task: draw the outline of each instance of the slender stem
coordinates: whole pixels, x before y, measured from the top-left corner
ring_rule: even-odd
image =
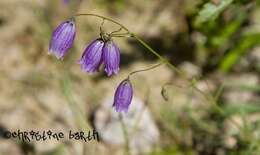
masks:
[[[171,85],[176,87],[179,88],[184,88],[181,86],[179,86],[173,83],[169,82],[168,82],[164,84],[161,89],[161,94],[164,100],[167,101],[169,100],[169,98],[167,94],[166,93],[166,88],[167,86],[171,86]]]
[[[161,64],[162,66],[162,63],[158,63],[160,64],[157,64],[151,67],[144,69],[134,71],[130,73],[129,73],[128,77],[130,77],[130,76],[139,72],[141,72],[151,70],[155,68],[160,66]]]
[[[125,36],[130,35],[129,37],[131,37],[131,36],[128,32],[124,33],[115,33],[109,35],[112,37],[123,36],[127,37]]]
[[[146,43],[140,38],[136,35],[132,33],[131,33],[133,38],[134,38],[138,41],[146,48],[155,55],[163,62],[165,63],[180,75],[186,78],[187,77],[184,72],[183,72],[176,67],[172,64],[167,59],[163,57],[154,50]]]
[[[180,75],[191,84],[192,89],[193,88],[203,96],[207,102],[209,102],[219,113],[224,114],[223,108],[222,110],[221,107],[219,107],[214,99],[214,98],[210,93],[209,95],[205,93],[195,86],[197,85],[192,82],[196,81],[195,82],[196,84],[197,80],[196,79],[190,80],[185,73],[180,70],[172,64],[166,59],[160,55],[154,50],[146,43],[140,38],[134,34],[132,33],[131,33],[134,38],[136,39],[145,47],[151,52],[155,55],[161,60],[169,66]],[[237,122],[231,118],[230,119],[230,120],[233,124],[237,126],[237,128],[241,129],[241,128]]]
[[[78,13],[80,14],[76,14],[72,17],[86,16],[92,16],[101,18],[105,20],[111,21],[111,22],[116,24],[123,28],[125,30],[130,33],[130,32],[125,26],[114,20],[108,17],[107,17],[100,15],[89,13]]]
[[[225,111],[219,106],[218,105],[215,100],[214,96],[213,96],[210,94],[208,95],[199,89],[195,86],[192,85],[192,89],[193,88],[202,95],[207,102],[211,103],[214,108],[221,114],[224,115],[225,113]],[[233,123],[237,128],[241,130],[241,127],[238,122],[236,122],[233,118],[229,118],[229,121]]]
[[[131,36],[119,35],[113,35],[110,37],[116,37],[120,38],[121,37],[126,37],[124,38],[129,37]]]
[[[214,97],[214,100],[217,101],[218,101],[219,97],[221,94],[224,88],[224,84],[221,84],[216,93]]]
[[[67,74],[65,74],[65,78],[63,79],[62,80],[62,85],[61,85],[63,90],[63,94],[66,98],[68,102],[67,102],[75,117],[76,122],[81,130],[86,131],[88,131],[93,128],[86,122],[84,118],[84,114],[76,104],[74,99],[72,95],[71,89],[72,89],[70,84],[70,80]]]
[[[103,27],[105,20],[103,19],[99,29],[100,29],[100,33],[103,33],[104,32]]]
[[[176,67],[172,64],[165,58],[160,55],[154,50],[146,43],[143,40],[133,33],[130,32],[128,28],[127,28],[123,25],[116,21],[108,17],[107,17],[100,15],[89,13],[78,13],[80,14],[76,14],[72,17],[87,16],[92,16],[100,18],[104,20],[106,20],[111,21],[111,22],[116,24],[117,25],[118,25],[134,38],[138,41],[151,52],[158,57],[158,58],[169,66],[179,74],[186,77],[186,75]]]
[[[129,142],[129,140],[127,128],[123,120],[123,117],[121,113],[119,115],[119,121],[121,125],[122,131],[123,129],[123,134],[125,141],[125,151],[127,155],[130,155]]]
[[[197,80],[195,79],[190,80],[188,76],[169,61],[165,58],[163,57],[159,54],[144,41],[136,35],[134,33],[130,32],[128,28],[116,21],[108,17],[107,17],[100,15],[89,13],[78,13],[80,14],[76,14],[72,17],[75,18],[81,16],[92,16],[100,18],[111,22],[119,26],[126,31],[130,36],[134,38],[145,47],[148,51],[152,53],[159,58],[162,62],[167,64],[170,67],[177,73],[190,83],[193,88],[197,91],[210,103],[221,113],[223,113],[223,110],[217,104],[212,95],[208,95],[196,87],[196,84]],[[231,121],[239,127],[239,126],[235,121],[231,119]],[[121,37],[120,35],[119,37]]]
[[[120,32],[122,29],[122,27],[118,28],[120,29],[110,32],[109,35],[110,35]]]

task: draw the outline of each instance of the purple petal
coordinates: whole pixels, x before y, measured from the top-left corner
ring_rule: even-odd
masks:
[[[104,44],[103,40],[97,39],[90,43],[86,48],[81,58],[78,62],[81,66],[82,70],[83,70],[90,73],[97,72],[101,63],[102,63],[102,51]]]
[[[122,81],[117,88],[116,92],[115,93],[113,106],[117,112],[122,112],[120,111],[127,112],[129,107],[129,106],[131,103],[133,95],[133,89],[131,84],[129,80],[127,79],[123,81]]]
[[[108,76],[111,76],[113,73],[116,74],[119,72],[120,56],[120,51],[118,47],[113,43],[113,41],[109,40],[111,41],[107,41],[104,46],[103,50],[103,54],[102,58],[103,56],[104,65],[104,69]]]
[[[56,28],[52,34],[52,37],[49,46],[49,52],[50,54],[54,54],[58,59],[63,59],[64,56],[67,52],[70,47],[71,49],[76,33],[76,29],[75,24],[73,20],[69,20],[62,23]]]

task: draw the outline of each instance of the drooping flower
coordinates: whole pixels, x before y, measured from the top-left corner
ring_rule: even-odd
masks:
[[[104,69],[108,76],[111,76],[113,73],[116,74],[119,72],[120,56],[120,51],[118,47],[116,45],[112,40],[110,40],[106,42],[103,48],[103,53],[102,57],[104,62]]]
[[[133,89],[129,79],[126,79],[122,81],[117,88],[114,96],[114,101],[113,106],[117,112],[127,112],[130,104],[131,104],[132,99],[133,95]]]
[[[86,71],[87,72],[92,73],[98,71],[99,67],[102,62],[102,50],[104,45],[104,41],[102,39],[98,39],[96,40],[95,40],[88,45],[83,53],[82,57],[81,58],[78,62],[81,66],[82,70]]]
[[[120,54],[120,53],[119,49],[111,39],[105,39],[101,38],[95,40],[87,46],[81,58],[77,63],[81,64],[81,68],[86,72],[92,73],[98,71],[98,70],[100,66],[104,61],[104,69],[108,76],[111,76],[113,73],[116,74],[119,72]]]
[[[53,54],[59,59],[63,59],[64,56],[67,52],[70,47],[71,49],[76,33],[76,28],[75,23],[73,19],[61,23],[57,28],[56,28],[52,34],[52,37],[49,46],[49,54]]]

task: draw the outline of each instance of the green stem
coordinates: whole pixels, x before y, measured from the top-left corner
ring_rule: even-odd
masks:
[[[159,58],[162,62],[166,64],[187,81],[190,83],[190,86],[200,93],[204,98],[204,99],[212,105],[216,110],[222,114],[223,114],[224,111],[218,106],[213,96],[209,94],[209,95],[205,93],[198,88],[196,86],[197,81],[198,80],[194,79],[191,80],[188,76],[169,61],[165,58],[163,57],[151,47],[144,41],[139,37],[133,33],[129,31],[129,29],[125,27],[125,26],[114,20],[108,17],[107,17],[100,15],[89,13],[84,14],[82,13],[78,13],[80,14],[76,14],[72,17],[87,16],[92,16],[100,18],[111,22],[119,26],[127,32],[130,36],[134,38],[141,44],[150,52]],[[231,119],[231,123],[232,121],[240,130],[240,128],[237,122]]]
[[[180,75],[185,76],[183,77],[187,77],[184,73],[175,66],[169,62],[166,58],[163,57],[154,50],[146,43],[139,37],[133,33],[129,31],[130,30],[123,25],[116,21],[111,18],[100,15],[89,13],[78,13],[80,14],[76,14],[72,17],[76,18],[74,17],[85,16],[92,16],[100,18],[104,20],[107,20],[119,26],[126,31],[128,32],[125,34],[130,34],[130,36],[134,38],[139,42],[146,48],[155,55],[163,62],[165,63]]]
[[[210,94],[208,95],[199,89],[195,86],[192,86],[193,88],[203,96],[205,100],[211,104],[216,111],[217,109],[217,113],[218,111],[221,115],[225,115],[225,111],[217,104],[215,99],[214,96],[213,96]],[[232,117],[228,119],[230,120],[229,121],[235,125],[240,131],[241,129],[241,127],[238,122],[236,122]]]
[[[186,78],[187,76],[180,70],[165,58],[163,57],[154,50],[149,45],[136,35],[132,33],[131,34],[133,38],[134,38],[139,42],[147,49],[156,56],[163,62],[165,63],[170,67],[176,72],[180,75]]]
[[[210,93],[209,95],[205,93],[198,88],[196,86],[197,80],[195,79],[190,80],[186,75],[185,73],[180,70],[172,64],[166,59],[160,55],[147,44],[141,39],[137,36],[132,33],[131,33],[134,38],[136,39],[145,47],[151,52],[158,57],[161,61],[165,63],[169,66],[181,76],[191,84],[189,85],[193,88],[203,96],[205,100],[211,104],[220,114],[224,114],[224,113],[223,109],[219,106],[218,105],[214,99],[214,98]],[[241,129],[240,125],[234,120],[231,117],[230,120],[238,129]]]
[[[145,71],[151,70],[155,68],[160,66],[161,64],[162,66],[162,63],[158,63],[160,64],[157,64],[148,68],[134,71],[130,73],[129,72],[128,79],[131,77],[129,76],[132,76],[134,74]]]
[[[119,121],[121,125],[122,131],[123,129],[123,134],[125,141],[125,151],[126,155],[130,155],[129,142],[129,140],[127,128],[123,120],[123,117],[121,113],[119,115]]]
[[[70,86],[70,81],[68,77],[66,77],[66,78],[62,80],[62,84],[63,94],[66,98],[68,102],[67,102],[75,117],[76,122],[77,122],[80,129],[84,131],[88,131],[92,129],[88,123],[87,124],[84,118],[84,114],[76,104],[75,101],[72,96],[71,90],[72,88]]]
[[[84,13],[78,13],[80,14],[76,14],[72,17],[86,16],[92,16],[104,19],[104,20],[111,21],[111,22],[116,24],[117,25],[118,25],[124,29],[126,31],[130,33],[130,31],[123,25],[116,21],[111,18],[100,15],[90,13],[86,13],[82,14]]]

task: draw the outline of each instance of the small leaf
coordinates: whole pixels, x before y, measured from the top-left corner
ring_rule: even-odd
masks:
[[[260,112],[260,108],[259,103],[227,103],[227,105],[223,107],[223,109],[225,113],[226,116],[229,116],[234,114],[245,113],[245,114],[252,113],[258,113]]]
[[[251,34],[243,37],[240,42],[239,42],[235,48],[228,52],[221,62],[219,66],[219,70],[220,70],[224,72],[228,72],[232,67],[243,55],[245,53],[251,48],[259,44],[260,44],[260,33],[256,33],[258,34]]]
[[[209,2],[205,4],[204,5],[202,9],[199,13],[195,20],[195,25],[199,26],[200,25],[205,22],[216,19],[222,11],[223,11],[234,1],[232,0],[222,0],[219,5],[214,4],[211,2]]]

